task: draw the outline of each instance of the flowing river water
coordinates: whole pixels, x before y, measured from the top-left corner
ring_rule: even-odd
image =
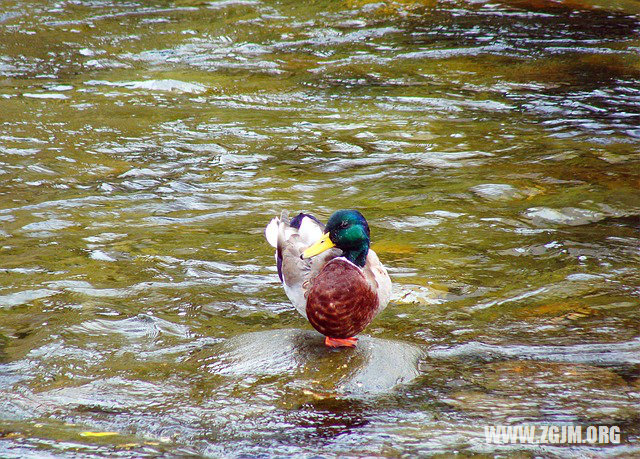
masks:
[[[640,456],[640,2],[633,0],[316,1],[26,1],[3,0],[0,17],[0,457],[347,456],[411,457],[444,454],[565,457]],[[369,221],[374,246],[396,286],[392,303],[364,333],[357,349],[329,350],[288,301],[278,281],[272,249],[263,238],[264,225],[282,210],[311,212],[324,220],[337,208],[359,208]],[[618,444],[487,443],[485,425],[617,426],[621,433]]]

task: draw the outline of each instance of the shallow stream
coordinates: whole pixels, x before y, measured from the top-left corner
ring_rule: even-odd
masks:
[[[640,456],[640,2],[632,0],[314,1],[25,1],[0,1],[0,457],[149,457],[185,455],[228,456],[428,456],[443,453],[559,457]],[[329,350],[289,303],[278,281],[271,248],[262,237],[265,224],[282,210],[310,212],[324,220],[338,208],[357,208],[369,219],[374,247],[396,285],[392,303],[366,331],[357,349]],[[620,444],[490,444],[485,439],[485,425],[619,426]]]

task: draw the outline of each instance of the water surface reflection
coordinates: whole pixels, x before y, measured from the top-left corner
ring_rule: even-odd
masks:
[[[445,453],[565,456],[638,454],[640,405],[638,231],[640,79],[638,4],[631,0],[451,2],[267,2],[5,2],[0,18],[0,123],[0,420],[0,455],[22,457],[61,454],[143,456],[174,455],[371,455],[396,457]],[[370,221],[374,245],[396,284],[395,301],[370,327],[358,351],[329,352],[288,303],[281,290],[262,227],[282,209],[313,212],[324,219],[338,207],[358,207]],[[619,425],[623,433],[622,445],[489,445],[482,426],[513,423]],[[86,432],[114,432],[102,438]]]

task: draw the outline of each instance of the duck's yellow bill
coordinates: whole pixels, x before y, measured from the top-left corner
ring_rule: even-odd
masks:
[[[319,254],[331,248],[335,247],[335,245],[330,239],[330,233],[325,233],[319,240],[308,248],[303,252],[302,257],[304,259],[310,258]]]

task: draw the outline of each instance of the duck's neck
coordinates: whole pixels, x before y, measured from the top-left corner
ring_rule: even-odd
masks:
[[[348,260],[358,266],[364,268],[366,262],[366,258],[369,250],[369,243],[367,242],[360,247],[355,249],[351,249],[343,251],[343,256]]]

